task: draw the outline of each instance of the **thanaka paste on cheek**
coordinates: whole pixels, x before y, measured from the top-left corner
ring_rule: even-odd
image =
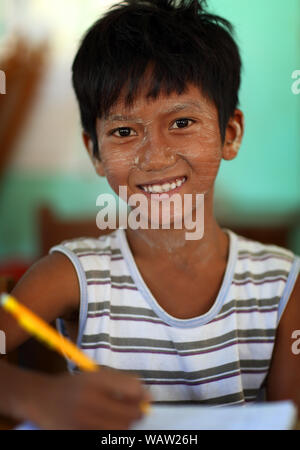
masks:
[[[126,174],[128,173],[128,169],[131,165],[130,153],[125,151],[122,147],[117,146],[107,149],[107,145],[105,139],[105,130],[103,121],[98,120],[97,122],[98,146],[99,144],[101,158],[104,169],[105,175],[109,184],[114,191],[118,194],[118,190],[120,185],[127,185],[127,179]]]
[[[196,193],[206,193],[213,187],[220,165],[222,153],[222,147],[217,114],[207,103],[203,107],[201,125],[194,136],[192,136],[192,143],[188,137],[182,153],[189,163],[191,165],[194,175],[191,180],[191,189]],[[199,185],[201,186],[199,192]]]

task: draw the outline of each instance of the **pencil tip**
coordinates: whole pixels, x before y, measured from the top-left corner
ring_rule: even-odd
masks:
[[[144,401],[141,405],[141,409],[144,414],[149,414],[151,407],[150,409],[150,404],[145,402]]]

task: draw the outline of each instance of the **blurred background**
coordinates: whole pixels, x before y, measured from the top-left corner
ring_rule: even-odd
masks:
[[[6,74],[5,93],[0,93],[0,274],[17,279],[32,262],[47,252],[50,246],[70,237],[99,234],[95,220],[99,209],[96,205],[96,197],[103,192],[112,192],[106,181],[95,174],[82,142],[79,112],[71,84],[71,65],[83,33],[115,0],[0,0],[0,68]],[[292,92],[293,72],[300,69],[300,0],[290,0],[285,3],[280,0],[254,0],[247,2],[236,0],[207,0],[210,10],[230,20],[235,27],[244,65],[240,98],[240,107],[245,114],[246,126],[244,140],[238,156],[234,161],[222,162],[216,186],[215,212],[220,224],[251,238],[284,246],[300,254],[300,96]]]

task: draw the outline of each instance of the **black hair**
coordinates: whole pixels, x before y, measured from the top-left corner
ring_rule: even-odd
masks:
[[[218,110],[221,139],[224,143],[226,127],[238,104],[238,93],[240,84],[241,60],[238,47],[233,37],[233,27],[226,19],[209,13],[205,9],[207,0],[126,0],[113,6],[106,14],[95,22],[87,31],[82,40],[72,66],[72,81],[79,105],[82,127],[92,140],[94,156],[100,158],[96,130],[96,119],[107,115],[120,96],[122,89],[126,89],[125,101],[128,106],[132,105],[148,68],[152,67],[151,80],[147,97],[156,98],[162,91],[168,95],[174,92],[181,94],[185,91],[188,83],[198,86],[204,95],[214,102]]]

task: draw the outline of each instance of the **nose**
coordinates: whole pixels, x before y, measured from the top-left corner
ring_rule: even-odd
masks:
[[[174,151],[162,134],[157,132],[146,135],[143,141],[141,146],[138,151],[136,160],[139,168],[144,171],[160,171],[175,164],[176,160],[176,155]]]

